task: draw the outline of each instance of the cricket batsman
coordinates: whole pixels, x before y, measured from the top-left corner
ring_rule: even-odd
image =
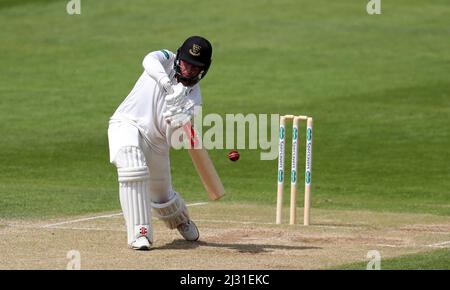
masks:
[[[166,49],[150,52],[143,60],[144,71],[129,94],[119,106],[110,119],[108,131],[110,162],[117,167],[120,202],[127,228],[127,239],[129,247],[136,250],[149,250],[153,242],[152,213],[171,229],[177,229],[186,241],[197,241],[200,235],[196,225],[191,219],[182,196],[172,188],[169,152],[172,132],[191,121],[194,113],[194,106],[201,106],[201,95],[199,83],[206,75],[211,64],[212,46],[208,40],[199,36],[192,36],[185,40],[175,53]]]

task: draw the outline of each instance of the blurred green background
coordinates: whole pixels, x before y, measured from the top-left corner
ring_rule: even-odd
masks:
[[[67,15],[66,1],[0,1],[0,218],[52,217],[120,209],[115,169],[108,161],[107,130],[108,119],[133,86],[142,72],[141,60],[148,52],[164,48],[174,51],[189,35],[203,35],[213,43],[213,65],[201,85],[204,103],[203,113],[236,114],[307,114],[314,117],[312,208],[334,208],[405,212],[419,212],[450,215],[450,5],[446,0],[418,1],[382,1],[382,15],[367,15],[365,1],[286,0],[276,1],[251,0],[247,1],[165,1],[81,1],[81,15]],[[210,152],[228,193],[220,202],[240,202],[273,204],[275,211],[277,161],[260,161],[260,150],[240,150],[241,159],[235,163],[227,159],[228,150],[215,150]],[[172,171],[174,186],[190,202],[208,200],[186,151],[172,151]]]

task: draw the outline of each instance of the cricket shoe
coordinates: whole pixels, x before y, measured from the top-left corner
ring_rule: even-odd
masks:
[[[130,247],[135,250],[141,250],[145,251],[150,250],[152,244],[148,239],[146,236],[140,236],[132,243]]]
[[[199,232],[197,227],[193,221],[189,220],[185,223],[180,224],[177,228],[178,230],[185,240],[190,241],[197,241],[199,238]]]

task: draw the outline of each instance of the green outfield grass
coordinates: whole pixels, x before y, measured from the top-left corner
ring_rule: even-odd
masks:
[[[450,249],[441,249],[433,251],[417,254],[403,256],[398,258],[386,259],[387,260],[382,259],[380,262],[380,269],[383,270],[450,270]],[[339,266],[332,269],[347,270],[363,270],[367,269],[367,261],[362,263],[354,263],[346,265]]]
[[[199,34],[208,37],[214,45],[213,66],[202,84],[205,113],[249,113],[308,114],[315,118],[315,135],[313,151],[313,207],[324,208],[427,213],[450,215],[450,50],[448,43],[450,22],[448,1],[382,1],[382,15],[368,16],[365,10],[366,1],[309,1],[285,0],[273,2],[256,0],[248,1],[110,1],[104,0],[82,1],[82,15],[70,16],[65,12],[66,1],[0,1],[0,133],[0,218],[40,218],[96,212],[119,209],[115,168],[108,163],[107,130],[108,118],[130,90],[142,71],[141,62],[147,52],[164,48],[175,50],[188,35]],[[251,202],[275,205],[276,177],[276,161],[260,161],[260,150],[241,150],[241,160],[233,163],[226,158],[227,149],[210,152],[229,194],[223,201]],[[206,195],[186,152],[174,151],[172,157],[174,186],[189,201],[206,200]]]

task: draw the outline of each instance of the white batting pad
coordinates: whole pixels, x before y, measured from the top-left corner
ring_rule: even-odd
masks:
[[[144,155],[139,147],[129,146],[121,148],[116,156],[115,163],[118,169],[118,176],[120,201],[127,227],[128,244],[131,245],[139,236],[146,236],[153,243],[153,230],[151,224],[151,215],[149,185],[149,174]]]
[[[146,158],[148,165],[150,176],[150,193],[152,201],[158,203],[164,203],[170,200],[172,195],[173,195],[173,191],[171,182],[170,165],[169,155],[164,153],[159,153],[151,149],[146,151]]]
[[[158,203],[152,202],[151,205],[154,210],[155,216],[160,219],[165,223],[168,228],[172,229],[176,228],[179,224],[186,223],[189,219],[189,214],[185,202],[177,192],[172,192],[174,193],[172,197],[168,202],[164,203]]]

